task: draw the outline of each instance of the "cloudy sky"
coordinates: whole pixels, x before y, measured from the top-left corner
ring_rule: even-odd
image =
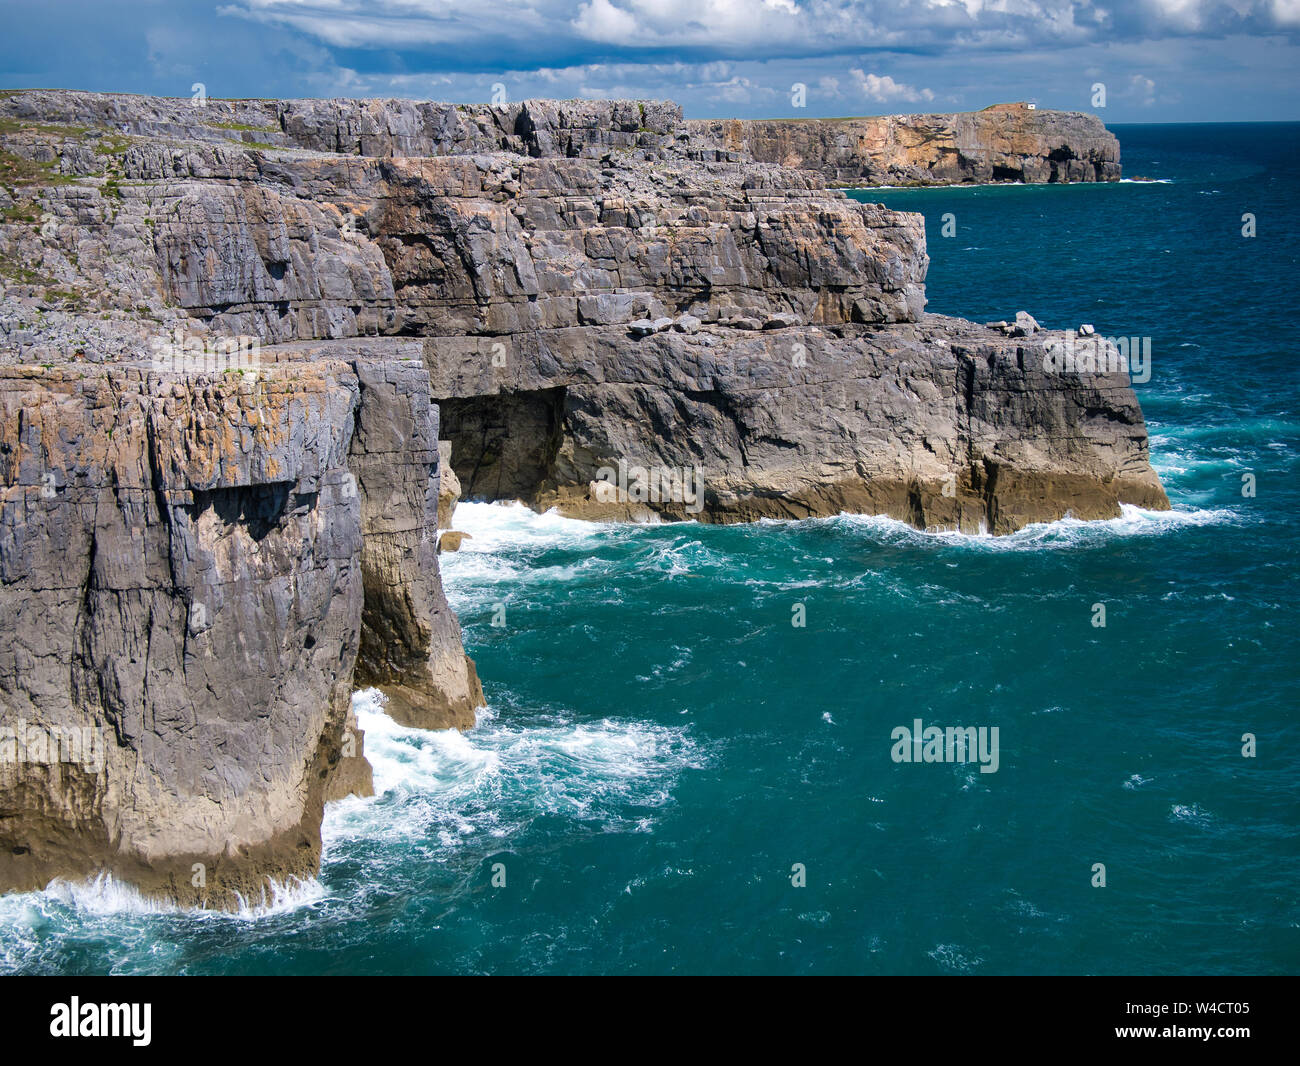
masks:
[[[214,97],[383,96],[484,102],[504,92],[506,98],[638,97],[677,99],[691,116],[826,116],[976,109],[997,102],[1026,99],[1045,107],[1096,111],[1107,122],[1300,119],[1300,0],[697,0],[0,0],[0,87],[50,86],[188,96],[197,81]],[[1097,83],[1105,86],[1105,108],[1095,107]],[[804,86],[803,107],[796,107],[795,85]]]

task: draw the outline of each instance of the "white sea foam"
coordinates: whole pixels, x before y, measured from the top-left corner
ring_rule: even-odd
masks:
[[[963,182],[954,184],[879,185],[855,187],[843,187],[841,191],[850,192],[901,191],[911,192],[932,190],[946,192],[970,189],[999,188],[1014,188],[1032,190],[1085,186],[1096,186],[1116,183],[1079,182],[1065,183],[1007,181]],[[1161,179],[1166,182],[1170,179]]]
[[[457,526],[479,533],[458,553],[443,557],[443,567],[449,588],[462,594],[516,582],[526,574],[530,581],[571,579],[592,571],[622,564],[595,558],[565,566],[533,569],[520,559],[516,567],[510,560],[531,548],[592,546],[603,538],[639,536],[636,526],[582,522],[550,513],[539,515],[521,505],[465,504],[456,509]],[[948,530],[919,530],[888,516],[849,514],[813,519],[760,519],[758,526],[778,528],[825,524],[895,543],[963,546],[988,551],[1059,550],[1090,546],[1104,541],[1166,534],[1202,526],[1240,523],[1247,519],[1232,509],[1184,507],[1160,512],[1123,503],[1119,517],[1087,521],[1069,516],[1052,522],[1031,524],[1010,535],[994,536],[984,531],[974,534]],[[664,539],[661,532],[645,544],[643,557],[634,560],[638,569],[658,571],[669,578],[695,574],[711,568],[727,569],[727,554],[709,543],[709,535],[694,524],[681,526],[684,539]],[[763,584],[762,578],[747,578],[748,583]],[[1173,470],[1181,457],[1171,455]],[[787,583],[792,588],[802,587],[803,582]]]
[[[986,533],[971,534],[954,531],[921,531],[889,517],[842,514],[833,519],[809,520],[836,523],[896,542],[947,543],[990,551],[1059,550],[1087,546],[1111,539],[1165,534],[1183,529],[1242,521],[1237,513],[1228,509],[1178,509],[1157,512],[1123,503],[1120,516],[1111,519],[1085,520],[1068,517],[1051,522],[1031,524],[1012,534],[997,537]]]
[[[182,906],[172,901],[144,895],[134,886],[116,879],[107,872],[77,882],[58,878],[41,891],[0,896],[0,932],[9,933],[21,928],[38,929],[55,922],[94,922],[100,919],[118,919],[126,917],[181,916],[210,919],[252,920],[290,912],[317,902],[325,897],[324,887],[315,878],[301,879],[293,877],[282,883],[268,876],[258,896],[245,899],[237,893],[238,907],[231,911]]]
[[[646,557],[638,562],[640,569],[657,571],[669,579],[687,575],[695,575],[710,568],[721,570],[727,568],[728,560],[726,554],[693,537],[694,527],[682,530],[693,538],[688,540],[659,540],[650,545]]]
[[[455,529],[469,534],[458,551],[440,555],[439,566],[453,606],[462,607],[462,597],[497,600],[523,587],[549,583],[562,583],[589,576],[598,577],[612,564],[594,555],[549,566],[534,565],[535,558],[548,549],[586,551],[594,542],[618,534],[618,527],[566,518],[553,511],[539,514],[519,503],[459,503],[454,514]]]
[[[1198,473],[1207,474],[1218,472],[1226,475],[1233,470],[1250,469],[1253,464],[1248,454],[1236,449],[1215,449],[1222,454],[1207,453],[1203,446],[1192,446],[1179,436],[1162,433],[1153,433],[1151,437],[1151,465],[1159,475]]]
[[[1198,804],[1177,804],[1171,805],[1169,820],[1196,826],[1200,828],[1209,828],[1214,820],[1213,814]]]
[[[963,973],[972,971],[983,963],[983,958],[966,952],[969,950],[960,945],[946,944],[937,944],[935,948],[928,952],[929,957],[946,970]]]
[[[662,680],[675,674],[690,664],[694,656],[693,650],[687,646],[673,645],[671,649],[673,656],[672,661],[656,664],[648,675],[637,675],[637,680],[643,682],[651,682],[657,680]]]
[[[179,913],[181,909],[177,904],[143,895],[132,885],[118,881],[110,874],[104,873],[85,881],[55,880],[41,894],[51,901],[94,915]]]
[[[1008,188],[1036,189],[1069,187],[1074,188],[1081,186],[1102,187],[1113,184],[1173,184],[1175,179],[1122,178],[1115,182],[1085,182],[1055,183],[1004,181],[978,182],[965,182],[958,184],[900,185],[880,185],[844,188],[845,192],[906,191],[934,190],[949,192],[963,189]]]
[[[365,800],[350,798],[328,807],[323,832],[328,854],[354,840],[365,845],[367,853],[386,843],[421,849],[431,856],[476,839],[513,837],[541,816],[560,816],[585,824],[593,831],[644,831],[653,825],[653,812],[672,803],[671,791],[682,770],[703,765],[705,759],[686,727],[610,719],[581,723],[560,715],[539,719],[531,715],[527,724],[501,723],[492,711],[481,711],[477,727],[467,732],[406,729],[382,712],[382,695],[373,689],[355,693],[352,705],[365,736],[365,752],[374,770],[376,797]]]
[[[320,902],[328,896],[324,887],[316,878],[300,879],[292,876],[284,883],[269,877],[264,879],[258,896],[246,898],[238,894],[240,908],[229,916],[239,919],[256,919],[288,913]]]
[[[641,571],[656,571],[669,578],[695,574],[703,568],[727,566],[727,555],[699,538],[701,527],[692,522],[666,524],[628,523],[598,523],[566,518],[553,511],[539,514],[520,504],[469,504],[458,505],[454,520],[457,529],[471,534],[458,552],[441,555],[440,567],[449,590],[461,595],[498,590],[503,586],[529,585],[601,577],[613,568],[630,565]],[[598,544],[618,540],[632,540],[641,554],[628,559],[611,560],[590,553]],[[582,559],[549,566],[537,566],[534,560],[548,550],[566,550],[587,553]]]
[[[585,521],[565,517],[554,511],[538,513],[518,502],[486,503],[470,503],[457,504],[453,521],[455,529],[470,534],[471,539],[463,541],[460,551],[442,556],[443,563],[452,565],[469,556],[529,546],[546,546],[582,543],[610,528],[610,524]]]

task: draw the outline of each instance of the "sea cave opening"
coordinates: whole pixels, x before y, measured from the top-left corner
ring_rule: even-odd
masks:
[[[452,442],[451,465],[461,483],[461,498],[466,501],[487,502],[515,499],[531,503],[551,476],[560,442],[566,390],[563,386],[537,390],[434,400],[440,410],[439,439]]]

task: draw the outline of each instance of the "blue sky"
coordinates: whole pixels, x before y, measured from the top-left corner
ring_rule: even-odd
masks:
[[[0,87],[60,87],[186,96],[197,81],[214,97],[383,96],[486,102],[500,85],[508,99],[629,97],[677,99],[689,117],[796,117],[979,109],[992,103],[1028,98],[1045,107],[1096,111],[1107,122],[1300,119],[1300,0],[1139,0],[1097,3],[1062,0],[392,0],[5,0],[0,0]],[[805,107],[794,107],[792,86],[805,85]],[[1094,84],[1105,85],[1105,108],[1094,107]]]

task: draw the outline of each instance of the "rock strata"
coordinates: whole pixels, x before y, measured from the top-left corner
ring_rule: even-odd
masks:
[[[1119,142],[1094,114],[1034,109],[1023,103],[999,105],[973,113],[896,115],[858,118],[774,120],[705,120],[686,123],[694,136],[718,139],[729,151],[751,155],[755,159],[816,170],[832,182],[845,185],[939,185],[1004,181],[1038,183],[1117,181],[1121,176]]]

